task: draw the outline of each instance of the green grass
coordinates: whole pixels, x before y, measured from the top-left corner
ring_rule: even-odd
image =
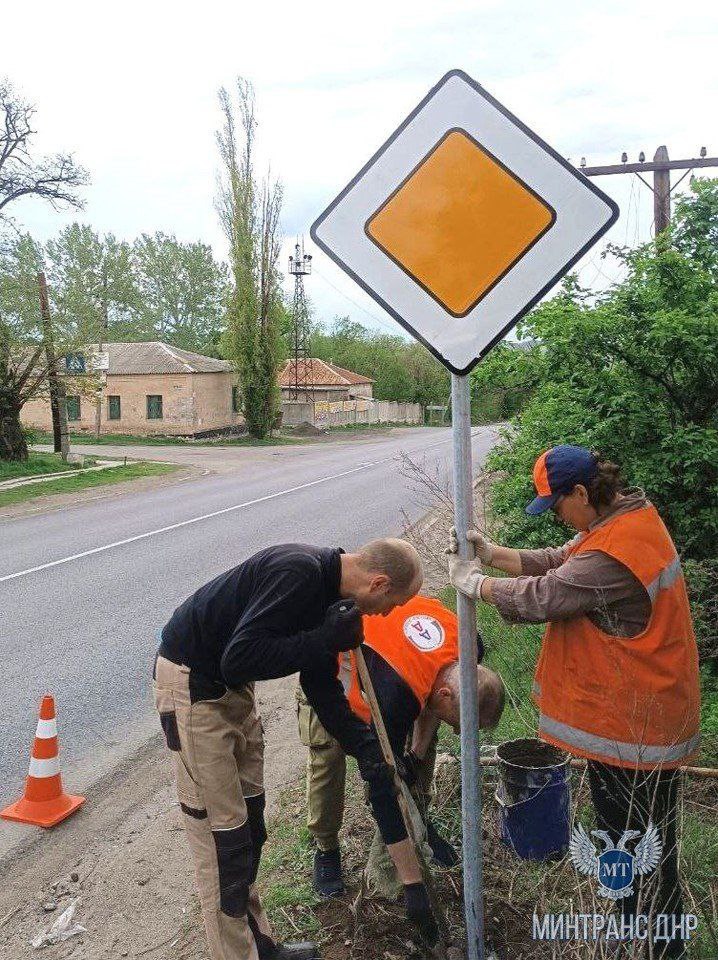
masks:
[[[73,493],[84,489],[115,484],[125,481],[145,477],[158,476],[174,472],[178,467],[173,464],[138,462],[89,473],[81,473],[76,476],[63,477],[23,486],[0,492],[0,507],[23,502],[43,496],[66,493]]]
[[[59,454],[49,453],[39,453],[31,450],[28,461],[6,461],[0,460],[0,481],[65,471],[79,468],[79,464],[63,462]],[[94,461],[87,459],[86,464],[91,465]]]
[[[301,814],[297,815],[297,806],[303,794],[303,784],[299,781],[284,790],[278,801],[279,810],[269,827],[269,841],[264,847],[259,874],[262,901],[282,937],[296,938],[296,930],[286,920],[288,910],[292,915],[294,922],[301,930],[303,936],[310,936],[318,932],[319,922],[313,909],[319,902],[311,886],[313,850],[308,830],[303,824],[305,816],[303,807]]]
[[[163,446],[167,445],[188,446],[245,446],[250,447],[287,445],[305,442],[305,438],[288,436],[280,434],[259,441],[248,436],[206,438],[195,440],[186,437],[158,435],[154,436],[146,436],[123,434],[102,434],[98,437],[90,433],[71,433],[69,437],[71,445],[120,445]],[[52,435],[36,431],[31,442],[40,444],[52,443]]]

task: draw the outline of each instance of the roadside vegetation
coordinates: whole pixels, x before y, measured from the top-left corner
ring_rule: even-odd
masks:
[[[102,434],[98,437],[89,433],[69,433],[69,441],[71,445],[99,445],[116,446],[120,445],[161,446],[247,446],[251,447],[299,444],[305,442],[307,438],[295,436],[288,433],[277,432],[271,436],[260,439],[245,435],[238,436],[233,435],[198,438],[168,435],[156,435]],[[53,440],[52,435],[41,431],[31,431],[31,442],[39,444],[51,444]]]
[[[39,475],[56,473],[80,469],[80,464],[64,462],[58,454],[31,452],[27,461],[0,461],[0,482],[27,477],[33,477]],[[83,466],[91,466],[95,463],[94,459],[86,457]]]
[[[12,505],[36,498],[59,494],[75,493],[90,488],[105,486],[147,477],[156,477],[175,472],[179,467],[174,464],[165,464],[145,462],[128,463],[94,472],[81,472],[74,476],[57,478],[0,491],[0,507]]]

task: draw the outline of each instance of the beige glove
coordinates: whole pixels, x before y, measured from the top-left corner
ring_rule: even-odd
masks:
[[[476,556],[483,564],[490,565],[493,557],[494,544],[487,539],[483,534],[472,528],[467,531],[466,540],[474,544]],[[449,546],[446,552],[449,554],[454,554],[458,553],[458,542],[456,528],[452,526],[450,529],[450,535]]]
[[[471,598],[480,599],[481,584],[485,578],[481,566],[481,559],[470,560],[458,558],[458,541],[455,528],[451,527],[449,545],[446,551],[448,557],[450,582],[456,590]],[[478,536],[476,531],[468,531],[467,540],[472,532]],[[491,545],[484,541],[490,548]]]

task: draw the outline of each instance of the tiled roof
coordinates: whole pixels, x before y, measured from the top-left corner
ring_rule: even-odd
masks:
[[[316,387],[327,387],[334,386],[345,387],[362,383],[374,383],[371,379],[363,377],[353,372],[329,363],[317,358],[309,358],[299,361],[298,379],[301,384],[305,382]],[[279,384],[283,387],[291,387],[296,383],[295,361],[291,359],[286,361],[279,374]]]
[[[327,363],[328,366],[347,380],[351,384],[369,384],[374,383],[374,380],[341,367],[332,363]]]
[[[208,357],[159,342],[136,342],[132,343],[110,342],[103,345],[103,351],[109,353],[109,375],[205,373],[232,371],[232,365],[227,361]],[[97,345],[90,345],[92,349]]]

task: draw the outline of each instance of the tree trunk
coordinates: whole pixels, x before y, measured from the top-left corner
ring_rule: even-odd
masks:
[[[0,460],[13,461],[26,461],[28,457],[28,449],[25,437],[20,421],[20,405],[4,403],[0,395]]]

